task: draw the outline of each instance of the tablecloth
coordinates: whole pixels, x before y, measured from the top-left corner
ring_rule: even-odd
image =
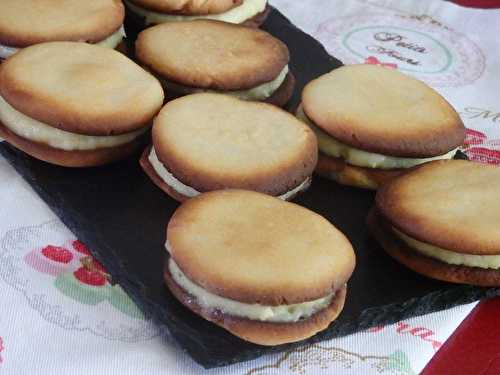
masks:
[[[78,241],[5,161],[0,156],[0,294],[2,301],[0,317],[0,374],[195,374],[203,372],[162,330],[146,319],[118,286],[105,295],[91,292],[91,285],[98,280],[68,278],[86,262],[96,262],[83,244]],[[378,64],[399,70],[423,80],[443,94],[459,111],[468,129],[465,150],[472,160],[500,164],[500,50],[497,42],[500,31],[500,10],[485,11],[462,8],[442,1],[324,0],[273,0],[272,4],[276,6],[301,28],[321,41],[329,52],[346,63]],[[418,374],[426,364],[476,304],[470,304],[363,332],[220,369],[208,370],[207,374],[325,374],[329,373],[356,374]],[[48,256],[63,259],[62,266],[55,268],[44,263],[40,256],[42,252]]]

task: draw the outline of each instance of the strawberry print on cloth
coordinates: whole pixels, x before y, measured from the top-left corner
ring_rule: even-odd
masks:
[[[389,68],[396,69],[398,67],[396,63],[390,63],[382,62],[376,57],[374,56],[370,56],[366,58],[364,62],[366,64],[376,65]]]
[[[64,225],[58,221],[52,221],[37,226],[20,228],[7,232],[0,242],[0,279],[23,294],[32,308],[38,311],[44,319],[63,328],[71,330],[85,330],[109,339],[133,342],[151,339],[159,334],[158,329],[151,321],[147,320],[119,285],[114,283],[106,269],[91,254],[84,244],[74,238]]]
[[[467,134],[464,146],[464,150],[470,160],[489,164],[500,165],[500,139],[487,139],[487,136],[483,133],[477,130],[467,129]]]
[[[48,245],[41,248],[32,249],[24,258],[25,262],[33,268],[40,272],[48,274],[53,276],[57,276],[72,265],[76,263],[77,259],[72,252],[64,247],[51,245]]]

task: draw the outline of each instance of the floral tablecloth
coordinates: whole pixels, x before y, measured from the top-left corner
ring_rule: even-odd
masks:
[[[105,270],[89,253],[87,248],[74,237],[8,164],[0,156],[0,294],[2,301],[0,317],[0,374],[195,374],[203,371],[156,326],[145,318],[119,286],[109,284],[106,278],[86,271],[90,268]],[[500,165],[500,53],[498,38],[500,34],[500,10],[485,11],[462,8],[450,3],[440,1],[324,0],[273,0],[272,4],[276,6],[301,28],[321,41],[330,53],[347,63],[379,64],[402,71],[425,81],[442,93],[459,111],[468,129],[465,151],[472,160]],[[367,331],[221,369],[208,370],[208,374],[310,374],[417,374],[476,304],[470,304]],[[58,259],[59,267],[46,262],[45,258]],[[94,285],[106,285],[105,291],[95,292]]]

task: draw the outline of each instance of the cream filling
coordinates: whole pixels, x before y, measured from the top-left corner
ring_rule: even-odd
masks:
[[[424,255],[441,261],[448,264],[455,265],[461,265],[471,267],[476,267],[486,269],[500,269],[500,255],[481,255],[463,254],[444,249],[419,241],[404,234],[400,231],[393,227],[392,228],[393,232],[412,249]]]
[[[125,33],[123,25],[122,25],[119,30],[109,36],[105,39],[94,44],[97,45],[108,48],[112,49],[116,48],[123,39],[125,37]],[[0,58],[5,59],[17,52],[20,48],[13,47],[5,45],[0,44]]]
[[[443,155],[430,158],[410,158],[394,157],[365,151],[348,146],[342,143],[330,136],[313,123],[305,114],[301,105],[297,110],[296,115],[299,119],[307,124],[315,133],[318,139],[318,148],[324,153],[332,157],[342,158],[348,163],[355,166],[382,169],[403,169],[410,168],[428,162],[435,160],[448,159],[452,159],[458,149],[457,148]]]
[[[126,35],[125,32],[123,24],[117,31],[109,36],[105,39],[99,42],[95,43],[95,45],[111,49],[115,49],[122,41]]]
[[[207,89],[186,87],[165,79],[161,79],[166,89],[171,89],[176,92],[186,94],[205,92],[210,92],[228,95],[244,100],[261,101],[270,97],[283,83],[289,71],[289,68],[287,64],[275,79],[269,82],[267,82],[253,88],[246,90],[224,91],[211,90]]]
[[[296,322],[302,319],[306,319],[329,306],[335,293],[333,293],[323,298],[298,304],[271,306],[243,303],[216,295],[206,290],[189,280],[171,257],[169,260],[169,270],[174,281],[187,292],[191,295],[196,298],[196,302],[203,308],[211,310],[218,310],[225,314],[259,321],[270,322]]]
[[[146,131],[148,127],[143,128],[129,133],[111,136],[90,136],[73,133],[58,129],[27,116],[15,109],[0,96],[0,122],[11,131],[21,137],[34,142],[46,144],[55,148],[69,151],[78,150],[91,150],[122,145],[130,142]]]
[[[222,21],[232,23],[239,24],[251,18],[264,11],[268,0],[244,0],[243,4],[240,5],[231,9],[226,12],[218,14],[198,15],[194,16],[176,15],[161,13],[145,9],[134,4],[129,1],[124,0],[127,6],[135,13],[145,18],[146,25],[154,24],[158,24],[166,22],[172,22],[187,21],[199,19],[209,19]]]
[[[2,44],[0,44],[0,58],[2,59],[6,59],[15,53],[19,50],[19,48],[7,46]]]
[[[202,193],[178,180],[173,174],[168,171],[158,158],[156,153],[154,147],[152,147],[148,159],[152,166],[155,171],[166,184],[174,189],[178,193],[185,196],[192,198]],[[286,200],[299,192],[304,190],[308,188],[311,182],[311,178],[307,178],[303,182],[293,189],[277,197],[278,199]]]

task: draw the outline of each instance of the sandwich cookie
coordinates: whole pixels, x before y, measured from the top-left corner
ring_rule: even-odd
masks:
[[[169,92],[177,96],[198,92],[215,92],[222,93],[246,100],[263,101],[280,106],[286,105],[292,94],[295,80],[288,67],[289,59],[289,51],[285,44],[264,31],[217,21],[202,20],[179,23],[167,23],[155,26],[140,33],[136,43],[136,55],[140,63],[156,75]],[[177,48],[170,48],[173,44]]]
[[[310,82],[304,89],[302,96],[302,103],[297,112],[297,116],[308,124],[315,132],[318,138],[320,154],[316,173],[343,184],[366,188],[375,189],[385,182],[413,167],[437,159],[452,159],[465,138],[465,128],[458,114],[448,102],[435,91],[422,82],[394,70],[374,65],[352,65],[339,68]]]
[[[149,129],[153,118],[162,106],[164,97],[161,85],[153,76],[119,52],[84,43],[70,42],[52,42],[34,45],[23,49],[4,62],[0,67],[0,136],[16,147],[36,158],[55,164],[74,167],[93,166],[107,163],[128,156],[144,143],[145,137],[140,137]]]
[[[117,0],[67,0],[63,1],[41,0],[2,0],[0,15],[0,59],[5,59],[21,49],[34,44],[53,41],[73,41],[86,42],[113,49],[119,46],[124,36],[123,24],[125,12],[122,2]]]
[[[150,25],[172,22],[180,22],[196,20],[200,19],[205,20],[210,19],[253,27],[259,27],[265,20],[270,11],[267,0],[125,0],[124,2],[129,11],[131,20],[136,26],[142,29]]]
[[[343,307],[346,293],[346,284],[352,273],[355,265],[355,256],[351,245],[344,235],[325,219],[319,215],[303,207],[256,192],[237,190],[227,190],[206,193],[183,204],[173,215],[168,225],[166,247],[170,255],[164,270],[164,276],[167,286],[178,300],[192,311],[243,339],[260,345],[276,345],[303,340],[327,328],[330,323],[337,318]]]
[[[435,279],[451,282],[493,287],[500,287],[500,168],[488,165],[459,160],[449,160],[429,163],[390,182],[377,192],[376,204],[369,217],[369,225],[373,234],[389,255],[416,272]]]
[[[305,125],[289,113],[269,104],[243,101],[226,95],[205,93],[186,96],[167,103],[155,119],[152,132],[153,145],[145,150],[141,159],[141,165],[152,181],[173,198],[182,201],[196,196],[203,192],[224,189],[241,189],[254,190],[288,200],[308,188],[317,159],[317,142],[313,132]]]

